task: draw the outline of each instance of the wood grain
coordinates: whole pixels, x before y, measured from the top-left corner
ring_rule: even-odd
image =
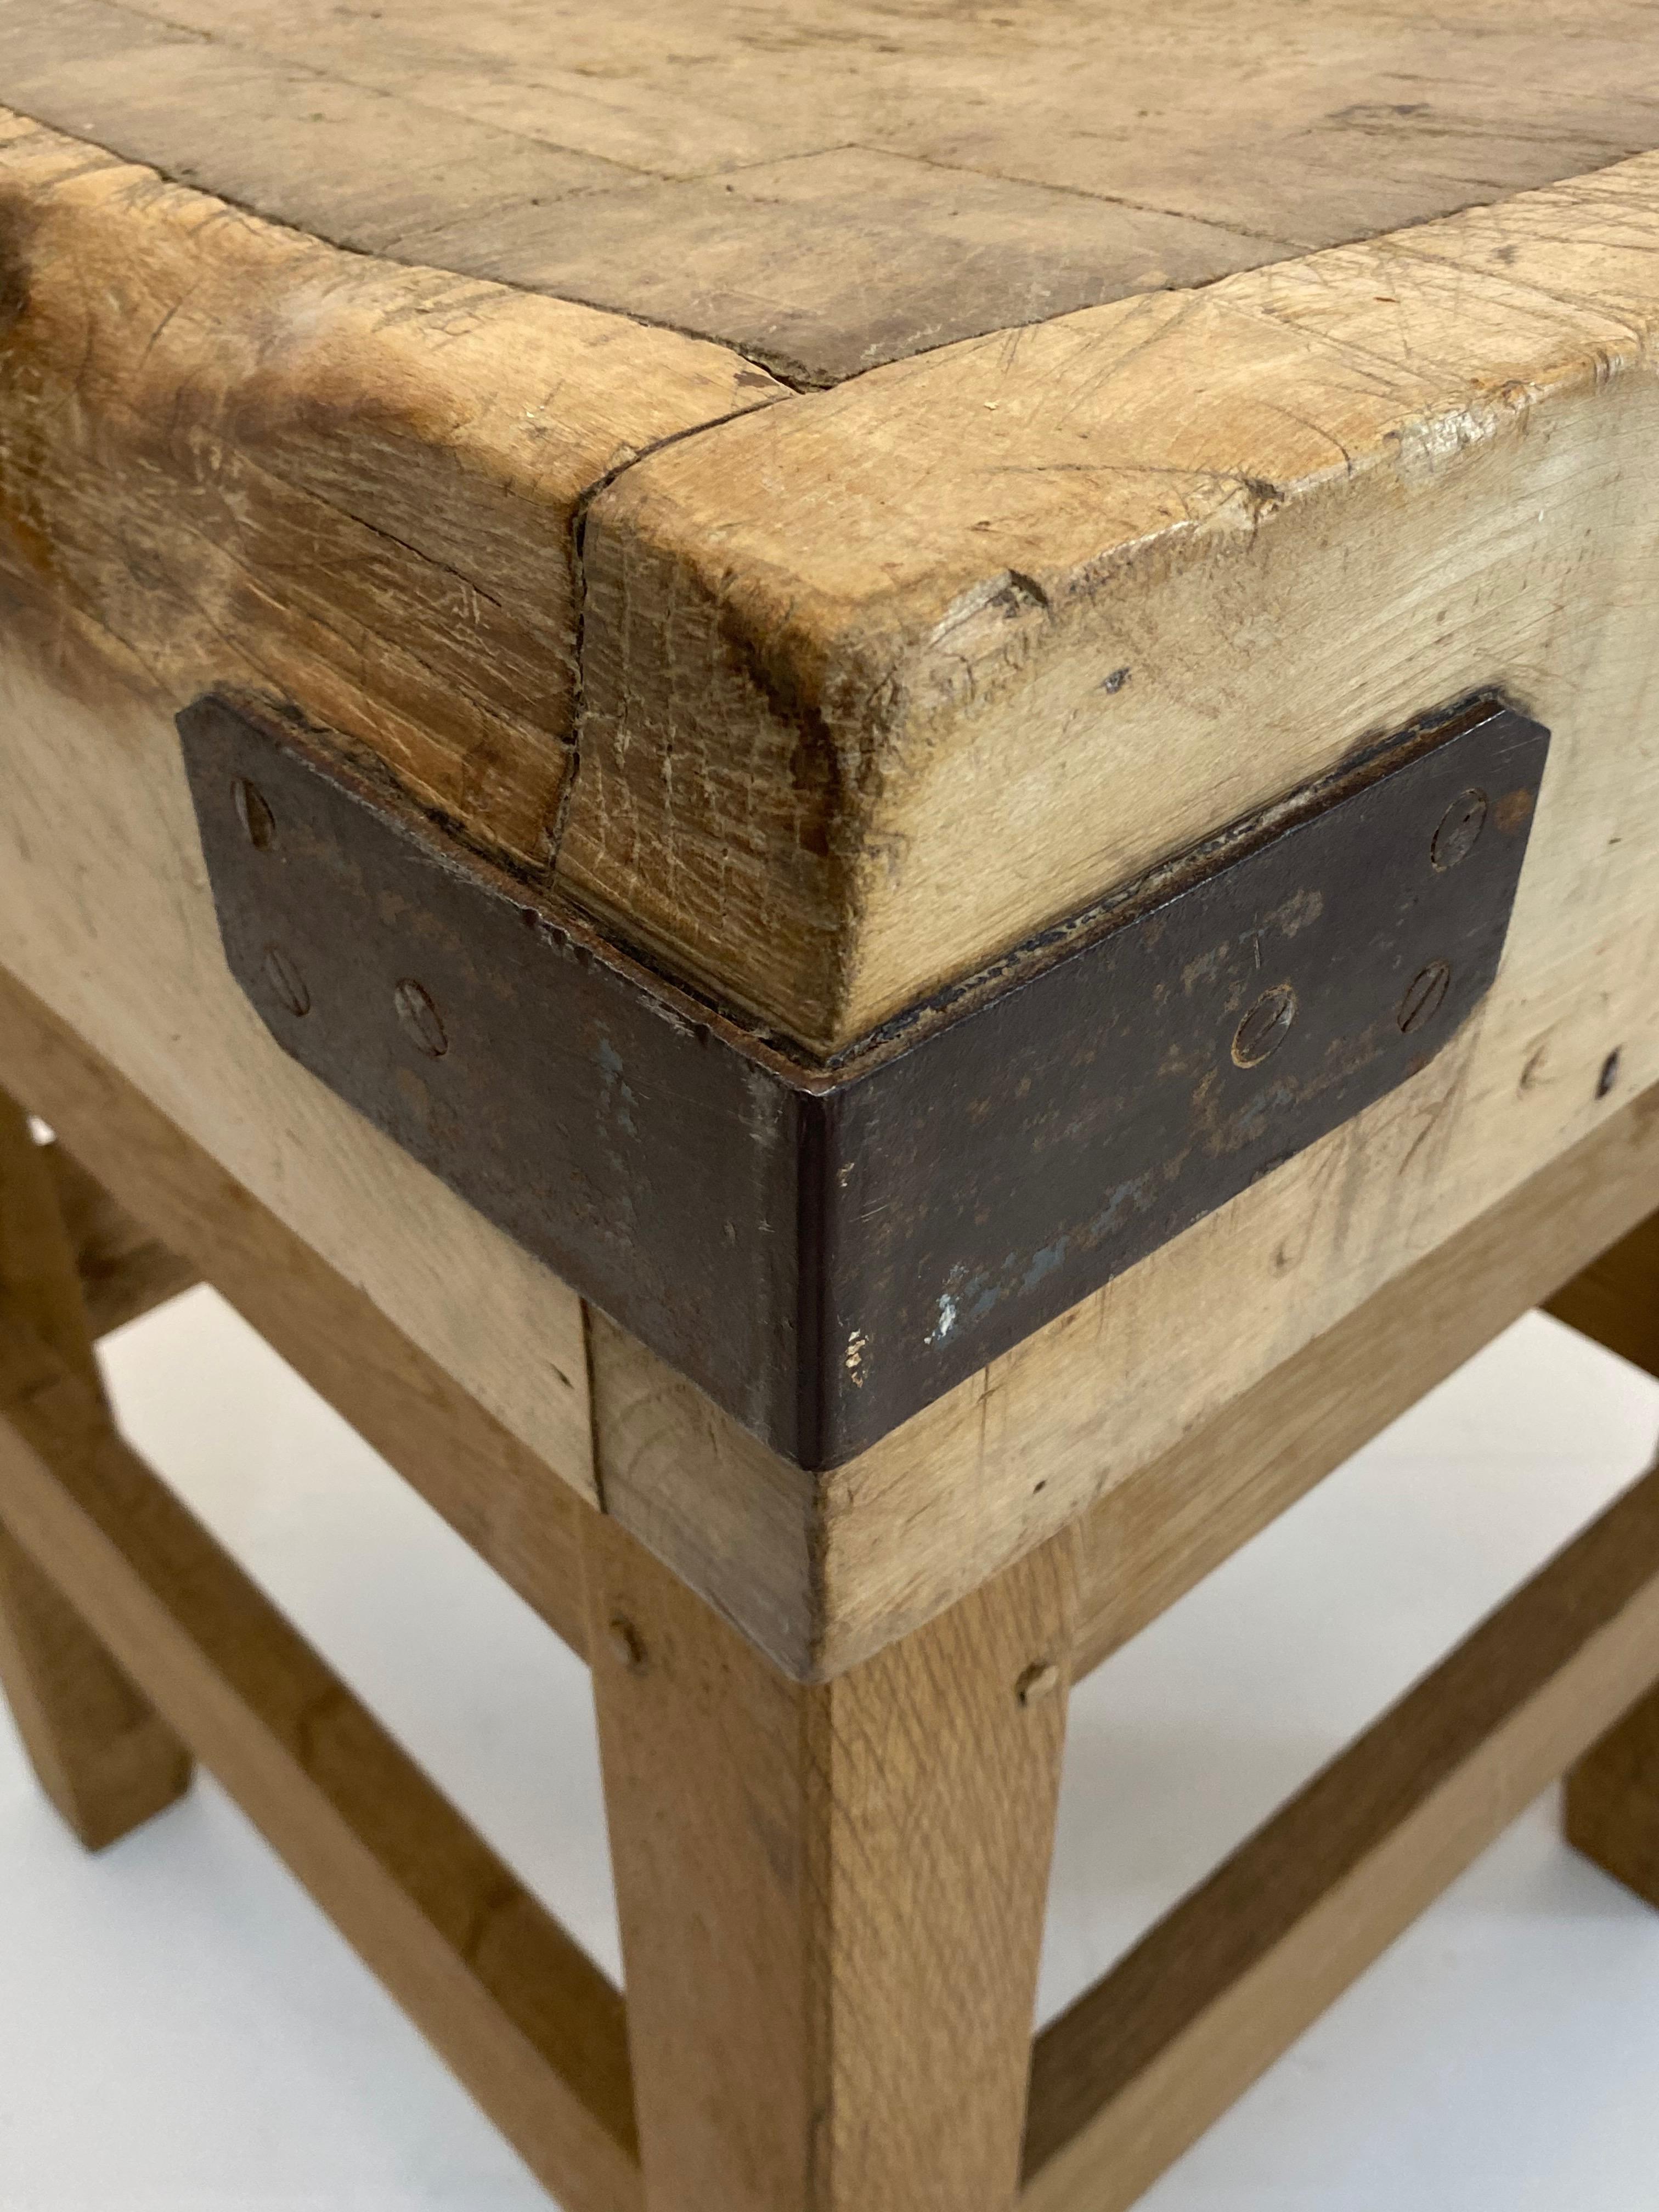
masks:
[[[622,1998],[170,1492],[111,1430],[97,1393],[36,1337],[9,1322],[0,1326],[0,1515],[15,1539],[100,1630],[117,1657],[233,1796],[568,2212],[629,2212],[640,2203]]]
[[[1648,1474],[1301,1793],[1036,2040],[1023,2204],[1027,2212],[1115,2212],[1129,2204],[1659,1672],[1659,1473]]]
[[[351,1280],[329,1266],[137,1090],[17,983],[0,971],[0,1078],[48,1122],[74,1159],[126,1211],[218,1291],[574,1650],[586,1650],[579,1524],[593,1509],[556,1470],[535,1455],[398,1329]]]
[[[538,863],[566,774],[576,613],[571,527],[586,490],[653,440],[767,396],[768,380],[720,351],[581,310],[341,255],[16,120],[0,127],[0,264],[6,269],[0,444],[0,760],[6,775],[0,959],[526,1443],[581,1486],[592,1486],[579,1306],[572,1294],[275,1051],[225,971],[171,714],[205,684],[234,672],[298,694],[470,828]]]
[[[1583,1297],[1621,1253],[1640,1255],[1652,1240],[1644,1224],[1597,1263],[1596,1253],[1659,1198],[1659,1090],[1612,1112],[1603,1127],[1168,1452],[1109,1488],[1081,1520],[1076,1674],[1097,1664],[1466,1358],[1569,1277],[1547,1309],[1584,1327]],[[579,1554],[582,1506],[327,1268],[15,985],[0,976],[0,1073],[65,1130],[138,1209],[380,1449],[574,1649],[586,1650]],[[1019,1486],[1013,1464],[963,1457],[936,1440],[907,1436],[854,1466],[839,1492],[841,1512],[817,1532],[805,1483],[597,1316],[591,1317],[608,1508],[775,1657],[807,1674],[834,1669],[916,1619],[996,1549],[988,1487],[1003,1473],[1009,1504],[1067,1474],[1036,1436]],[[1031,1348],[1033,1393],[1079,1390],[1075,1331]],[[950,1504],[953,1485],[962,1550],[945,1553],[921,1507],[925,1494]],[[92,1220],[111,1203],[59,1148],[59,1172]],[[861,1509],[870,1523],[849,1566],[838,1544],[843,1519]],[[1636,1351],[1604,1304],[1592,1334],[1630,1358]]]
[[[174,730],[151,700],[112,684],[107,662],[79,662],[59,623],[55,673],[26,642],[19,601],[0,591],[0,763],[8,798],[0,813],[0,966],[52,1012],[62,1035],[77,1036],[137,1094],[257,1204],[416,1348],[426,1369],[447,1375],[532,1457],[591,1498],[591,1449],[580,1304],[574,1293],[279,1052],[225,968]],[[143,1218],[142,1206],[82,1142],[88,1165]],[[194,1248],[161,1229],[165,1240],[194,1260]],[[73,675],[105,684],[77,696]],[[39,605],[28,622],[57,620]]]
[[[8,96],[34,114],[322,236],[589,300],[744,346],[803,381],[823,382],[954,336],[1031,321],[1142,286],[1205,283],[1228,270],[1398,227],[1584,171],[1659,142],[1644,13],[1633,0],[1574,0],[1540,15],[1479,0],[1449,17],[1419,1],[1365,14],[1342,0],[1187,0],[1101,23],[1082,0],[1049,0],[1014,11],[872,9],[817,0],[780,15],[746,0],[699,6],[526,9],[512,0],[338,6],[334,0],[6,0]]]
[[[786,1679],[611,1522],[591,1521],[595,1692],[623,1944],[647,2207],[650,2212],[862,2212],[899,2205],[921,2212],[1009,2212],[1015,2190],[1037,1962],[1063,1729],[1072,1570],[1065,1541],[1045,1548],[905,1642],[831,1685],[805,1689]]]
[[[611,1507],[800,1674],[831,1674],[927,1617],[1189,1435],[1659,1079],[1659,946],[1645,883],[1659,806],[1642,704],[1658,674],[1659,504],[1649,495],[1659,401],[1646,350],[1654,304],[1654,163],[1642,160],[1502,209],[1176,295],[1062,318],[1007,346],[959,346],[711,429],[635,462],[587,509],[585,673],[591,708],[561,860],[566,881],[706,975],[732,959],[783,962],[797,1033],[823,1036],[1114,878],[1152,841],[1177,841],[1449,691],[1497,677],[1555,726],[1556,744],[1503,974],[1480,1022],[1414,1083],[1239,1199],[912,1423],[887,1452],[809,1498],[650,1371],[609,1363],[600,1450]],[[576,1300],[279,1056],[223,975],[171,733],[149,674],[60,576],[18,561],[0,608],[0,747],[14,798],[0,826],[0,960],[535,1454],[588,1486],[589,1413]],[[177,269],[204,204],[97,162],[69,179],[61,141],[33,133],[56,246],[43,299],[70,329],[66,244],[129,248]],[[174,394],[192,343],[229,374],[191,308],[151,349]],[[225,253],[323,252],[224,219]],[[342,337],[341,372],[380,390],[392,370]],[[195,495],[188,474],[162,483],[167,532]],[[129,531],[109,591],[136,590]],[[1602,1098],[1597,1077],[1618,1047],[1621,1087]],[[113,478],[146,477],[117,437]]]
[[[1189,217],[850,144],[692,178],[632,181],[584,194],[554,226],[539,203],[502,210],[483,221],[470,213],[400,244],[434,262],[696,332],[712,333],[795,387],[827,386],[884,362],[1014,323],[1034,322],[1129,293],[1203,281],[1294,252],[1287,243]]]
[[[949,348],[714,429],[641,461],[598,496],[587,525],[582,763],[557,864],[565,882],[678,964],[817,1051],[837,1049],[920,995],[1343,758],[1358,743],[1488,684],[1504,686],[1557,733],[1553,781],[1578,789],[1563,871],[1607,863],[1563,936],[1595,933],[1620,898],[1655,799],[1632,758],[1656,648],[1638,611],[1659,556],[1646,474],[1659,442],[1650,346],[1659,313],[1659,159],[1649,158],[1407,233]],[[1528,885],[1558,926],[1562,896],[1540,866]]]
[[[249,683],[289,695],[386,762],[428,804],[525,868],[542,868],[568,775],[579,606],[574,525],[593,486],[653,444],[775,394],[770,380],[722,349],[579,307],[337,251],[15,116],[0,114],[0,269],[4,270],[3,563],[19,587],[49,594],[54,623],[111,660],[112,678],[175,710],[216,680]]]
[[[1610,1875],[1656,1906],[1659,1906],[1659,1693],[1639,1701],[1568,1773],[1564,1802],[1565,1828],[1568,1840]],[[1650,1374],[1659,1375],[1659,1216],[1650,1216],[1548,1301],[1545,1310]]]
[[[34,1770],[45,1791],[80,1841],[90,1850],[107,1845],[177,1799],[190,1785],[190,1759],[179,1738],[147,1703],[88,1622],[7,1528],[0,1524],[0,1682]],[[0,1091],[0,1325],[33,1329],[82,1387],[93,1420],[108,1426],[109,1414],[76,1270],[74,1249],[58,1206],[54,1182],[21,1107]]]
[[[1553,726],[1555,741],[1502,970],[1482,1014],[1418,1079],[1219,1211],[924,1414],[846,1481],[848,1567],[863,1524],[867,1605],[898,1623],[920,1616],[932,1542],[983,1571],[1159,1458],[1525,1183],[1659,1078],[1659,950],[1647,879],[1659,813],[1647,704],[1659,679],[1659,528],[1647,478],[1659,441],[1651,335],[1659,295],[1659,164],[1644,160],[1483,213],[1164,299],[1065,319],[1007,344],[951,348],[653,455],[608,489],[590,514],[589,734],[561,865],[690,959],[820,1042],[860,1027],[967,951],[1071,905],[1143,858],[1431,702],[1496,680]],[[716,1496],[772,1483],[638,1372],[619,1402],[664,1407],[617,1445],[666,1520],[673,1433]],[[798,1557],[802,1510],[827,1524],[841,1500],[779,1507]],[[749,483],[766,487],[739,531],[732,507]]]

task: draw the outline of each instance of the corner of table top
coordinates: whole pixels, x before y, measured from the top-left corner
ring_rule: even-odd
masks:
[[[1659,155],[1643,155],[1601,172],[1377,239],[943,348],[714,427],[652,453],[605,485],[586,513],[581,755],[556,866],[565,886],[687,975],[814,1051],[832,1054],[908,1005],[1222,824],[1330,768],[1382,729],[1489,684],[1528,704],[1535,672],[1500,635],[1425,622],[1415,580],[1429,561],[1455,593],[1545,501],[1541,527],[1519,551],[1534,580],[1571,562],[1571,544],[1553,539],[1547,480],[1522,487],[1506,457],[1529,441],[1536,457],[1648,362],[1659,302]]]

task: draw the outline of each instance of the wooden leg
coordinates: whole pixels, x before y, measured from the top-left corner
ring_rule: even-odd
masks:
[[[175,1800],[189,1784],[190,1758],[178,1738],[149,1707],[79,1615],[8,1531],[0,1527],[0,1681],[41,1786],[81,1841],[93,1850],[111,1843]],[[59,1211],[55,1179],[21,1108],[0,1092],[0,1313],[28,1324],[76,1374],[102,1392],[70,1239]]]
[[[1036,2039],[1022,2212],[1124,2212],[1452,1881],[1659,1675],[1659,1471],[1639,1480],[1282,1808]]]
[[[1566,1836],[1574,1846],[1651,1905],[1659,1907],[1659,1690],[1656,1690],[1625,1717],[1573,1769],[1567,1778],[1565,1808]]]
[[[1051,1542],[911,1636],[826,1685],[791,1681],[616,1525],[596,1516],[592,1533],[590,1639],[623,1950],[647,2212],[1007,2212],[1017,2195],[1038,1959],[1064,1725],[1075,1573],[1070,1543]]]
[[[1650,1902],[1659,1907],[1659,1690],[1626,1715],[1567,1776],[1564,1808],[1566,1836],[1575,1847]],[[1659,1214],[1648,1217],[1579,1273],[1548,1302],[1544,1310],[1651,1375],[1659,1376]]]

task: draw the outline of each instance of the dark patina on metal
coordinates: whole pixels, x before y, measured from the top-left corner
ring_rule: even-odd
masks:
[[[1544,728],[1491,697],[1412,728],[932,999],[826,1066],[800,1057],[634,957],[560,895],[495,870],[422,815],[389,779],[292,709],[245,693],[210,693],[179,718],[228,963],[282,1047],[777,1451],[811,1469],[838,1465],[1109,1279],[1424,1068],[1477,1006],[1497,972],[1549,741]]]

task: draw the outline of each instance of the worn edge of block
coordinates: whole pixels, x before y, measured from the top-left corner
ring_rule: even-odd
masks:
[[[570,774],[583,594],[577,538],[595,489],[662,442],[786,395],[784,388],[732,350],[601,310],[325,244],[0,107],[0,459],[5,487],[0,569],[36,617],[56,683],[102,696],[112,680],[173,714],[212,683],[260,683],[302,702],[388,768],[453,834],[533,878],[547,872]]]
[[[1455,483],[1469,459],[1650,361],[1659,315],[1659,154],[1367,241],[939,349],[650,456],[589,505],[580,758],[555,869],[565,889],[653,957],[812,1052],[831,1055],[902,1008],[1238,814],[1315,775],[1423,703],[1400,697],[1273,701],[1261,690],[1261,582],[1338,559],[1367,514]],[[1228,745],[1218,678],[1189,676],[1159,640],[1209,592],[1237,686],[1237,742]],[[1473,668],[1435,696],[1505,682],[1505,671]]]

